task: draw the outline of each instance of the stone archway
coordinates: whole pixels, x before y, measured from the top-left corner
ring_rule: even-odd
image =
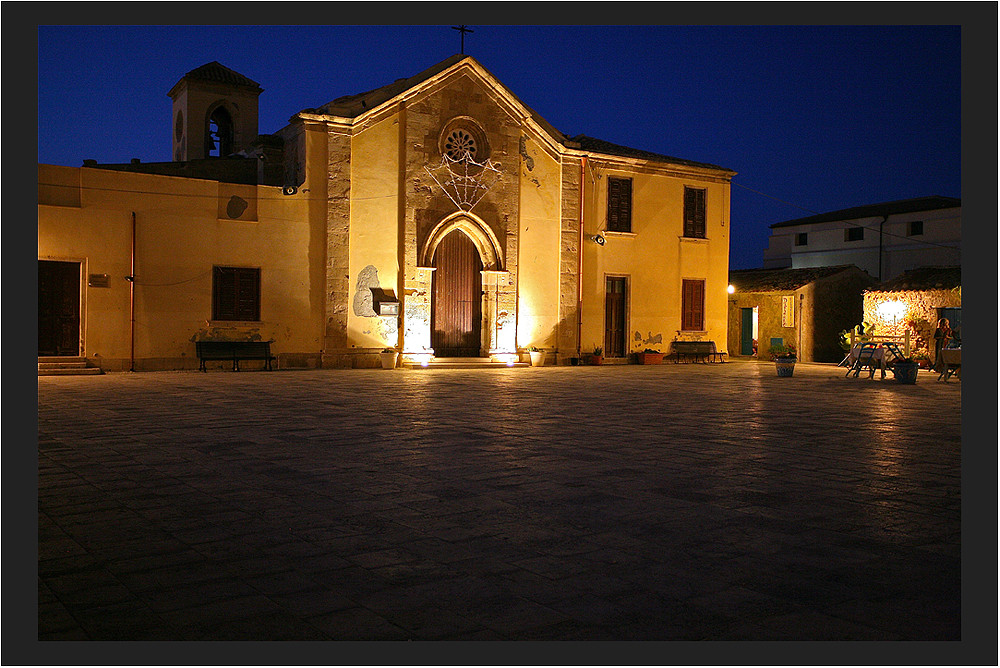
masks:
[[[405,348],[415,357],[432,351],[430,323],[435,320],[433,310],[434,281],[443,280],[436,277],[435,256],[445,239],[458,230],[472,243],[481,265],[481,303],[479,311],[481,315],[481,351],[490,356],[515,353],[515,289],[507,271],[500,243],[490,227],[472,213],[459,211],[445,218],[435,226],[420,249],[418,266],[412,286],[414,294],[426,295],[422,300],[411,300],[404,315],[407,338]]]

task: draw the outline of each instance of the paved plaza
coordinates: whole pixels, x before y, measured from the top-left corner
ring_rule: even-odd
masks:
[[[951,640],[961,639],[961,381],[936,382],[937,374],[921,371],[916,385],[846,375],[843,367],[799,363],[792,378],[778,378],[771,363],[733,361],[723,364],[486,369],[158,372],[38,378],[38,638],[42,640]]]

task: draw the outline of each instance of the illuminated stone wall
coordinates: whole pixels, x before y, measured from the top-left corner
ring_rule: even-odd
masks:
[[[961,287],[954,289],[941,289],[921,291],[893,291],[889,292],[869,291],[864,293],[863,300],[864,321],[874,324],[876,333],[898,336],[902,336],[907,330],[933,348],[933,334],[938,318],[938,308],[961,308]],[[925,344],[913,348],[919,352],[928,352]]]

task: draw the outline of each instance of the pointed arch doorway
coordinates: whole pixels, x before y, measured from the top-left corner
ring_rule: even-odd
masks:
[[[478,357],[482,355],[482,297],[483,293],[482,278],[483,264],[477,246],[467,234],[456,228],[446,234],[434,250],[433,263],[435,269],[431,318],[431,345],[438,357]]]

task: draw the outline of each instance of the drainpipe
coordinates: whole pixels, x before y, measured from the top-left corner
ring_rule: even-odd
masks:
[[[802,345],[802,330],[803,318],[804,294],[800,293],[799,295],[799,299],[796,322],[797,326],[797,343],[796,345],[799,359],[802,360],[804,353]]]
[[[136,215],[134,211],[131,214],[131,259],[130,274],[127,278],[130,284],[130,364],[129,371],[134,373],[135,369],[134,342],[134,325],[135,321],[134,312],[135,292],[134,288],[135,284],[135,260],[136,238]]]
[[[578,279],[577,312],[578,316],[577,329],[577,357],[580,357],[582,349],[582,284],[583,264],[584,242],[584,199],[585,173],[587,158],[585,155],[581,158],[579,210],[578,266]]]
[[[879,227],[879,248],[878,279],[881,284],[882,280],[882,266],[883,244],[883,225],[887,222],[889,215],[884,215]]]

